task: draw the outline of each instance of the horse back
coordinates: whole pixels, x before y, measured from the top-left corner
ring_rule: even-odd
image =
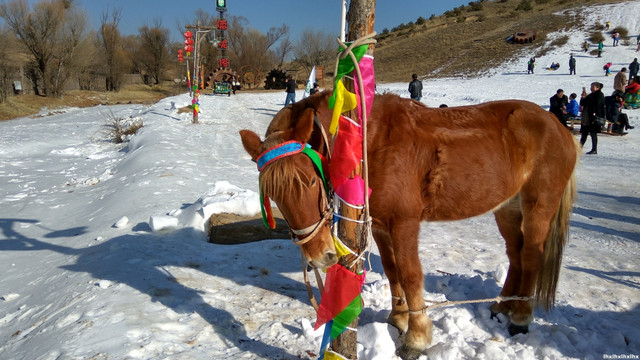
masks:
[[[391,95],[376,96],[368,125],[369,176],[372,192],[371,199],[372,215],[384,218],[398,216],[419,217],[426,220],[455,220],[482,214],[496,208],[517,194],[529,183],[551,177],[561,192],[572,173],[576,161],[575,140],[553,115],[533,103],[518,100],[496,101],[473,106],[442,108],[428,108],[421,103]]]

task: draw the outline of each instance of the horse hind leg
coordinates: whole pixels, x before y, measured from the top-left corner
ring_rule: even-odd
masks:
[[[573,174],[564,189],[553,189],[546,186],[544,192],[537,191],[532,194],[523,193],[522,198],[523,228],[523,244],[521,254],[522,272],[517,296],[530,298],[534,297],[537,303],[543,305],[547,310],[553,306],[561,265],[562,255],[567,237],[573,202],[575,198],[575,181]],[[510,334],[525,332],[533,318],[533,300],[526,301],[515,301],[510,319],[511,323]]]
[[[500,208],[493,213],[499,230],[506,243],[506,251],[509,261],[509,267],[506,279],[500,294],[503,297],[508,297],[516,295],[519,291],[520,287],[520,280],[522,275],[521,252],[523,244],[522,222],[523,220],[519,194],[511,199]],[[514,301],[505,301],[503,302],[495,302],[490,307],[493,318],[501,313],[507,316],[511,315]]]
[[[388,279],[391,293],[392,310],[388,317],[387,322],[391,325],[398,329],[400,334],[405,333],[408,329],[409,316],[408,307],[403,289],[399,281],[399,276],[397,272],[398,265],[396,262],[394,251],[391,245],[391,239],[388,233],[383,231],[373,229],[373,235],[377,244],[379,251],[383,268]]]

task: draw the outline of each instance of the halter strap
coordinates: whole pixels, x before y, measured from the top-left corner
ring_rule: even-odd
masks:
[[[269,164],[278,159],[288,156],[303,152],[305,145],[304,143],[292,140],[277,145],[262,153],[256,160],[257,165],[260,172]]]

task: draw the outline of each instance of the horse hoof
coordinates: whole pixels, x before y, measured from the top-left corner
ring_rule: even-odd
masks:
[[[422,351],[417,350],[410,347],[406,345],[402,345],[401,347],[397,349],[396,354],[399,357],[404,360],[417,360],[420,356],[422,353]]]
[[[528,332],[528,325],[520,325],[510,324],[508,328],[508,329],[510,336],[514,336],[518,334],[527,334]]]
[[[499,323],[503,323],[502,322],[498,315],[502,313],[496,312],[491,311],[490,319],[492,320],[494,319],[498,321]]]

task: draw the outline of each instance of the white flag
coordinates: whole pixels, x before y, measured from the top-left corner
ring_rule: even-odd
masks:
[[[316,81],[316,76],[315,67],[314,65],[310,74],[308,81],[306,85],[304,95],[303,93],[303,98],[305,98],[310,95],[310,91],[313,87]]]

